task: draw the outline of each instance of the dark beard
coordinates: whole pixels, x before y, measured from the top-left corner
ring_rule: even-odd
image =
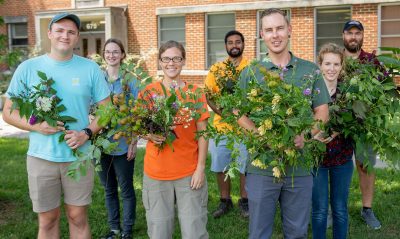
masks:
[[[244,51],[238,48],[233,48],[229,51],[227,51],[228,55],[233,58],[236,58],[241,56],[243,52]],[[232,53],[232,49],[233,51],[234,49],[238,49],[239,51],[236,53]]]
[[[358,44],[357,42],[357,45],[353,47],[354,46],[351,46],[349,42],[344,42],[344,46],[346,49],[348,51],[352,53],[356,53],[357,52],[361,49],[363,43],[362,39]]]

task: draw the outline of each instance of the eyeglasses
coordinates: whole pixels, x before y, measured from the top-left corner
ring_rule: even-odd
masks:
[[[105,51],[104,54],[107,55],[114,55],[112,56],[121,54],[121,52],[119,51],[111,51],[113,52],[109,51]]]
[[[160,58],[161,62],[165,63],[169,63],[171,60],[175,63],[179,63],[183,61],[183,57],[176,56],[172,58],[168,57],[162,57]]]

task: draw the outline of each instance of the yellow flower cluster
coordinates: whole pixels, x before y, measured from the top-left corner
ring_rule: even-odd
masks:
[[[248,150],[249,155],[250,154],[254,154],[256,151],[254,147],[250,148]]]
[[[263,162],[260,161],[262,160],[256,159],[251,162],[252,165],[261,169],[265,169],[267,168],[267,164],[266,166]]]
[[[272,105],[275,106],[280,102],[281,98],[281,96],[277,94],[276,93],[273,97],[272,101]]]
[[[292,114],[293,114],[293,109],[292,108],[288,108],[286,112],[286,113],[288,116]]]
[[[268,85],[269,88],[273,88],[277,86],[279,84],[275,81],[269,81],[267,85]]]
[[[295,157],[296,153],[295,150],[291,149],[285,149],[284,151],[288,157],[292,158]]]
[[[247,94],[252,97],[256,97],[258,94],[258,93],[257,89],[252,89],[250,93]]]
[[[290,90],[292,87],[292,85],[288,84],[284,84],[284,88],[287,90]]]
[[[265,135],[265,134],[267,130],[271,130],[273,126],[272,120],[270,119],[266,119],[263,123],[258,129],[259,132],[261,136]]]
[[[247,97],[249,101],[254,102],[262,102],[262,101],[261,97],[257,97],[259,93],[257,89],[252,89],[248,94],[247,92]]]
[[[280,169],[278,167],[274,167],[272,170],[273,172],[273,176],[277,178],[280,178],[282,175]]]
[[[231,69],[222,63],[220,64],[213,64],[215,65],[211,66],[210,71],[213,72],[214,76],[218,79],[224,78],[226,77],[230,79],[233,79],[238,72],[237,70],[233,69]],[[222,79],[225,80],[227,79]]]
[[[219,67],[215,65],[212,65],[210,69],[210,71],[215,73],[216,72],[219,70]]]

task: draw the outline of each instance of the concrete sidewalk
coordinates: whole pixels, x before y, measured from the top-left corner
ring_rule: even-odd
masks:
[[[27,138],[28,136],[28,131],[21,130],[15,127],[10,125],[3,121],[2,114],[3,113],[1,110],[0,115],[0,137],[6,137],[23,138]]]

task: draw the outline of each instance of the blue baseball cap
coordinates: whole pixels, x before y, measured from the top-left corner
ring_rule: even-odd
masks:
[[[360,31],[364,31],[363,25],[362,25],[360,21],[354,20],[349,20],[351,21],[347,21],[344,26],[343,31],[343,32],[348,30],[354,27],[358,28]]]
[[[52,18],[48,26],[48,29],[51,29],[52,24],[59,21],[63,19],[68,19],[74,22],[78,29],[79,31],[81,23],[79,17],[74,14],[68,13],[69,12],[64,12],[56,15]]]

